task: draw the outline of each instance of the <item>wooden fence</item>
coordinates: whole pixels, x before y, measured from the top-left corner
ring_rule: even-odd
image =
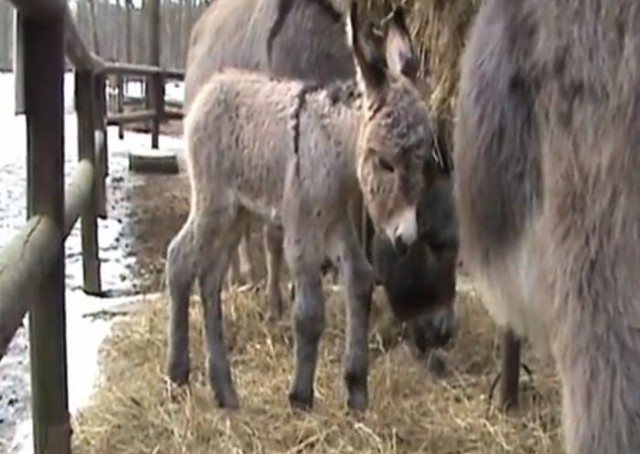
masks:
[[[106,196],[105,179],[108,173],[107,125],[145,119],[153,122],[152,145],[157,149],[160,122],[170,118],[181,118],[180,110],[166,110],[163,93],[165,79],[184,79],[182,71],[164,70],[157,66],[109,64],[90,52],[80,38],[65,0],[10,0],[17,10],[16,39],[16,107],[26,115],[28,173],[27,178],[27,223],[0,252],[0,360],[25,316],[29,312],[34,450],[36,454],[46,453],[65,454],[71,452],[71,430],[68,410],[65,311],[65,260],[64,241],[80,217],[81,223],[84,291],[90,294],[102,295],[98,249],[97,219],[106,217]],[[144,76],[150,83],[148,110],[108,115],[105,94],[106,77]],[[65,54],[75,70],[75,99],[78,122],[78,165],[66,188],[64,178],[64,100],[63,85]],[[151,19],[152,62],[159,63],[159,0],[152,0],[156,7]]]

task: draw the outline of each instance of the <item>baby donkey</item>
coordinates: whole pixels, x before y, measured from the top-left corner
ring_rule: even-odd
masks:
[[[166,271],[170,302],[167,372],[175,384],[187,383],[190,369],[188,345],[188,304],[192,283],[198,277],[204,308],[208,379],[220,407],[235,408],[239,406],[224,342],[220,290],[232,254],[236,249],[251,212],[284,229],[284,255],[297,289],[294,304],[295,371],[288,398],[292,407],[311,408],[319,343],[325,324],[324,299],[320,269],[326,255],[339,267],[347,292],[347,318],[344,372],[348,408],[361,411],[368,407],[368,335],[373,273],[357,241],[346,201],[361,191],[376,229],[386,234],[398,250],[403,250],[417,238],[416,203],[425,183],[423,169],[427,159],[434,160],[428,109],[411,78],[406,76],[408,62],[416,62],[406,25],[397,19],[388,25],[384,47],[374,39],[370,26],[359,28],[357,6],[352,2],[347,23],[347,34],[357,69],[356,80],[340,81],[323,88],[302,81],[273,79],[269,76],[235,69],[218,72],[200,89],[184,122],[188,174],[191,186],[191,207],[188,219],[168,247]]]

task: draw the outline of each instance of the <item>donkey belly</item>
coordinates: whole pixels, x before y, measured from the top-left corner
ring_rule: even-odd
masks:
[[[541,329],[541,293],[538,283],[540,263],[537,256],[540,248],[535,227],[541,201],[541,166],[533,86],[513,49],[513,24],[518,18],[518,8],[507,8],[499,1],[485,2],[479,12],[461,62],[460,90],[457,103],[454,163],[456,171],[456,198],[460,229],[461,255],[483,297],[483,302],[499,325],[511,327],[520,336],[535,337]]]
[[[506,251],[502,254],[494,257],[491,261],[486,261],[482,267],[470,270],[477,288],[480,293],[482,302],[498,326],[511,328],[518,335],[529,340],[543,350],[548,348],[546,341],[548,329],[548,321],[545,316],[547,303],[547,295],[541,279],[542,268],[541,255],[541,246],[533,229],[529,229]]]
[[[281,202],[278,200],[272,200],[272,198],[261,195],[249,194],[237,192],[236,197],[240,206],[241,206],[254,215],[260,218],[265,222],[275,225],[282,225]]]
[[[284,189],[285,172],[288,162],[281,150],[273,149],[253,150],[249,149],[239,150],[233,158],[236,171],[232,172],[233,178],[229,180],[230,186],[234,188],[234,194],[239,205],[270,224],[281,225],[282,221],[282,201]]]

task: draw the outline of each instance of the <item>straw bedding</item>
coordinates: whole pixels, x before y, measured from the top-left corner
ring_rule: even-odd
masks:
[[[447,368],[444,378],[437,378],[411,356],[402,344],[381,355],[379,336],[388,328],[383,309],[378,308],[371,334],[370,351],[374,359],[370,373],[370,409],[363,415],[349,415],[345,409],[340,362],[344,339],[343,291],[328,291],[326,332],[322,340],[316,382],[316,403],[311,412],[291,411],[286,396],[292,369],[292,335],[289,323],[271,326],[264,320],[267,305],[262,292],[232,290],[225,297],[225,327],[234,377],[242,408],[234,413],[216,407],[204,374],[201,309],[195,298],[191,306],[192,377],[189,391],[168,386],[164,374],[166,331],[166,302],[164,298],[146,301],[140,310],[116,324],[102,351],[104,376],[91,404],[78,415],[74,422],[74,445],[77,453],[349,453],[413,453],[559,453],[561,449],[558,383],[549,361],[543,361],[525,349],[524,358],[533,371],[533,377],[523,376],[521,404],[516,412],[505,416],[489,402],[487,394],[498,367],[498,342],[494,326],[472,290],[465,284],[460,286],[458,301],[461,326],[455,341],[445,353]]]

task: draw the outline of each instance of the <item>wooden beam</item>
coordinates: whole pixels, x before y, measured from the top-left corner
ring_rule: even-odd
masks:
[[[109,74],[132,76],[144,76],[156,74],[160,72],[162,69],[156,66],[148,65],[110,62],[105,64],[104,72],[109,75]]]
[[[63,236],[66,239],[82,214],[84,213],[92,201],[92,189],[95,179],[95,167],[93,162],[88,159],[82,159],[77,165],[68,185],[65,190],[65,199]]]
[[[165,78],[165,80],[175,80],[184,81],[185,75],[185,71],[183,70],[178,69],[174,69],[168,68],[170,69],[163,69],[162,72]]]
[[[17,10],[21,12],[23,16],[46,21],[47,20],[63,18],[66,9],[68,9],[66,0],[9,0]]]
[[[28,310],[31,299],[26,296],[32,288],[36,289],[62,249],[56,240],[61,232],[50,218],[45,216],[34,216],[27,223],[0,252],[0,359],[4,356],[6,350]],[[83,159],[78,165],[65,192],[65,215],[62,233],[63,239],[68,236],[83,209],[90,203],[91,187],[95,173],[93,164]]]
[[[124,112],[124,79],[123,75],[117,75],[116,78],[117,93],[116,106],[116,112],[120,114]],[[118,136],[120,140],[124,140],[124,127],[121,123],[118,127]]]
[[[138,107],[144,107],[144,101],[142,97],[126,96],[123,100],[123,105],[127,107],[135,106]],[[179,101],[169,100],[165,100],[165,112],[172,108],[175,109],[181,110],[183,106],[183,103]]]
[[[49,269],[56,256],[60,254],[61,246],[55,242],[60,232],[51,219],[41,216],[31,217],[27,223],[9,242],[0,253],[0,359],[4,356],[11,341],[28,310],[31,300],[28,290],[37,288],[41,280],[44,270]]]
[[[58,20],[62,17],[66,23],[64,38],[66,53],[69,59],[76,68],[83,69],[90,69],[96,71],[100,71],[104,64],[103,60],[88,51],[79,34],[66,0],[9,0],[24,16],[43,21],[47,21],[53,19]]]
[[[161,73],[168,79],[184,79],[185,73],[183,70],[175,69],[165,69],[160,67],[159,60],[157,65],[148,64],[150,65],[110,62],[104,63],[103,71],[108,74],[112,74],[128,76],[147,76]]]
[[[66,56],[76,69],[89,70],[95,72],[99,72],[104,69],[105,63],[102,59],[87,49],[75,25],[75,22],[68,7],[66,7],[65,14],[66,25],[65,34],[65,46]]]
[[[114,125],[130,123],[134,123],[143,121],[147,121],[153,119],[156,115],[155,110],[144,110],[136,112],[124,112],[120,114],[109,114],[107,117],[107,125]]]
[[[106,81],[104,73],[95,74],[94,85],[94,96],[93,100],[94,122],[94,136],[96,151],[96,158],[95,162],[96,166],[97,192],[96,197],[98,201],[96,209],[99,218],[106,219],[107,215],[106,204],[106,178],[108,174],[108,143],[106,113],[106,100],[105,85]]]
[[[20,31],[21,23],[18,19],[19,10],[15,9],[13,13],[13,60],[14,82],[14,115],[20,115],[25,113],[24,102],[24,79],[22,51],[22,34]]]
[[[32,302],[29,321],[30,337],[33,431],[34,453],[70,453],[70,418],[68,414],[65,297],[64,216],[64,103],[63,91],[65,28],[65,16],[56,16],[46,21],[20,16],[23,45],[25,100],[27,132],[28,187],[27,204],[28,217],[45,216],[53,223],[54,234],[50,241],[56,253],[41,282],[31,289]]]
[[[184,117],[184,113],[182,109],[176,108],[166,108],[164,112],[164,118],[169,119],[181,119]]]
[[[75,90],[76,110],[78,125],[78,157],[82,160],[77,171],[83,171],[82,164],[88,163],[91,174],[78,183],[84,185],[88,184],[86,191],[88,195],[88,202],[84,206],[81,224],[81,234],[83,265],[83,288],[86,293],[95,295],[102,294],[98,236],[97,209],[98,180],[95,176],[95,126],[93,113],[94,109],[93,101],[94,97],[94,75],[89,71],[75,71]],[[71,216],[65,216],[65,222],[69,221]],[[78,190],[81,195],[84,188]]]

